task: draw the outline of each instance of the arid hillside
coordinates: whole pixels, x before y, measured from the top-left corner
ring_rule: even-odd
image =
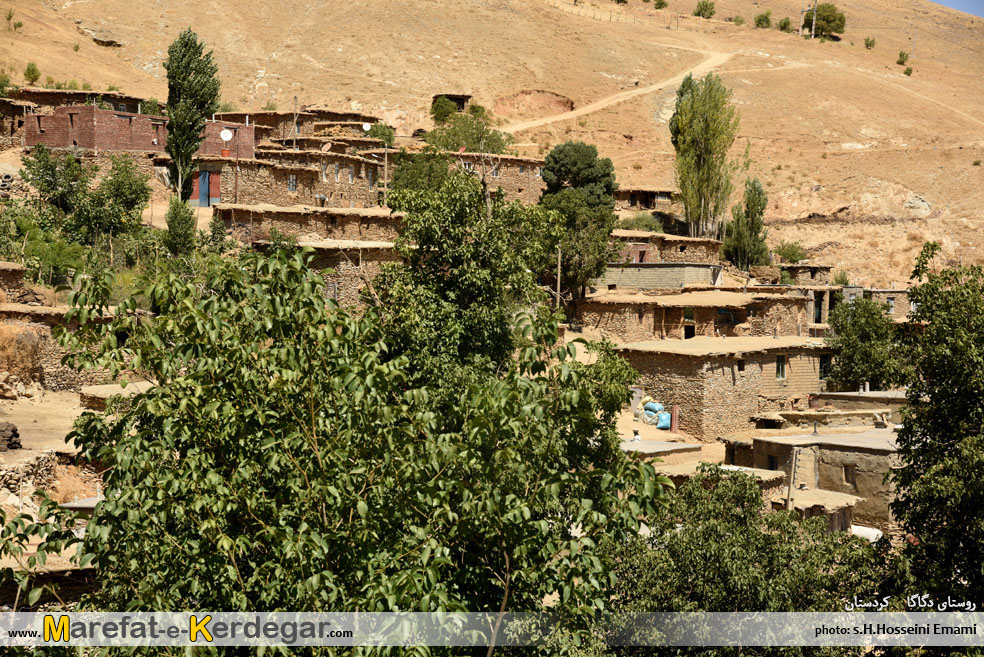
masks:
[[[926,238],[940,240],[948,257],[984,263],[984,31],[984,20],[921,0],[846,0],[837,3],[847,16],[847,30],[840,41],[805,40],[777,30],[753,28],[754,15],[771,9],[773,22],[785,16],[798,23],[800,0],[719,0],[712,21],[691,17],[695,0],[669,0],[670,7],[657,12],[640,0],[618,5],[604,0],[482,0],[287,0],[276,3],[216,1],[205,5],[184,0],[137,4],[120,0],[69,0],[57,3],[7,0],[25,26],[0,38],[0,62],[18,82],[27,60],[36,60],[44,78],[88,80],[95,87],[114,84],[129,92],[165,96],[162,63],[169,40],[189,24],[214,48],[223,80],[223,99],[247,110],[272,101],[284,110],[298,103],[322,103],[377,113],[405,134],[429,124],[426,111],[435,93],[469,93],[500,116],[523,154],[542,154],[564,139],[590,140],[615,161],[622,185],[673,185],[672,154],[667,127],[677,83],[687,73],[717,72],[732,89],[743,121],[734,157],[749,153],[749,175],[759,176],[770,195],[770,241],[799,240],[819,259],[833,263],[861,283],[904,283],[918,248]],[[896,63],[900,49],[910,53],[911,78]],[[875,38],[875,48],[865,49],[865,37]]]

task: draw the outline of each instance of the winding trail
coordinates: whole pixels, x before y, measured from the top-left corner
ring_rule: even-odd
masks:
[[[504,132],[514,133],[580,117],[586,115],[639,96],[663,90],[668,87],[677,85],[689,74],[700,76],[724,64],[731,59],[734,53],[695,50],[708,55],[703,61],[671,77],[654,84],[635,88],[606,97],[570,111],[537,119],[513,123],[501,128]],[[695,49],[672,46],[666,46],[680,49],[691,50]]]

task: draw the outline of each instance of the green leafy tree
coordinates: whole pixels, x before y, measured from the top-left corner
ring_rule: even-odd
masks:
[[[808,255],[806,251],[799,242],[793,242],[783,241],[773,249],[774,253],[785,261],[791,263],[796,263],[800,261],[808,259]]]
[[[712,18],[716,12],[715,3],[710,0],[699,0],[694,10],[693,15],[707,19]]]
[[[897,436],[900,464],[889,475],[897,493],[891,510],[904,529],[916,537],[907,547],[918,588],[938,599],[984,600],[984,511],[980,502],[984,497],[984,403],[980,386],[984,378],[984,269],[977,265],[934,270],[932,260],[939,250],[937,243],[925,245],[913,271],[914,286],[909,289],[909,300],[915,305],[901,338],[900,358],[906,365],[906,404],[903,408],[903,425]]]
[[[24,71],[24,78],[28,85],[34,85],[40,79],[41,75],[40,70],[34,62],[28,62]]]
[[[743,271],[748,271],[751,266],[770,264],[769,250],[766,243],[767,231],[764,227],[763,217],[768,202],[768,198],[758,178],[746,179],[744,197],[744,204],[736,204],[732,210],[733,219],[726,226],[723,244],[723,254],[726,259]]]
[[[789,17],[785,17],[777,22],[777,27],[780,31],[789,33],[793,31],[792,23]]]
[[[148,115],[161,116],[166,111],[163,105],[156,98],[152,97],[140,103],[140,109],[141,113]]]
[[[764,612],[843,611],[845,603],[857,596],[866,599],[884,595],[885,586],[893,587],[896,562],[883,546],[874,546],[846,532],[831,532],[824,516],[800,521],[793,511],[764,512],[765,505],[755,477],[706,464],[671,496],[668,505],[646,520],[651,535],[622,544],[611,542],[612,559],[618,564],[612,610],[617,622],[619,612]],[[739,654],[783,654],[782,649],[758,651],[741,649]],[[723,654],[718,648],[702,654]]]
[[[175,256],[186,255],[194,250],[196,236],[196,220],[193,210],[177,196],[172,196],[169,202],[169,206],[165,217],[167,225],[165,244],[170,253]]]
[[[430,150],[420,153],[409,153],[403,150],[394,159],[395,167],[393,172],[391,188],[393,191],[400,190],[414,190],[435,192],[439,190],[450,173],[452,161],[450,157],[446,154]]]
[[[389,266],[373,282],[393,352],[413,357],[412,366],[419,369],[413,380],[435,385],[439,382],[459,381],[459,387],[477,372],[489,374],[506,362],[515,349],[512,318],[518,310],[539,303],[544,298],[535,276],[550,267],[560,237],[557,216],[541,207],[504,202],[500,193],[488,193],[477,178],[457,170],[449,174],[436,192],[401,188],[390,195],[390,206],[406,213],[403,229],[395,246],[407,264]]]
[[[221,216],[215,212],[209,223],[209,240],[212,247],[221,251],[226,241],[227,233],[225,223]]]
[[[44,145],[36,145],[30,153],[21,157],[22,167],[20,176],[36,190],[42,201],[55,208],[63,215],[73,212],[83,197],[88,193],[90,184],[96,173],[96,168],[83,166],[73,153],[69,152],[54,153]]]
[[[206,119],[218,110],[220,90],[217,65],[213,61],[212,51],[205,52],[203,43],[191,29],[187,28],[169,45],[168,56],[163,65],[167,72],[168,86],[167,113],[168,119],[166,149],[171,159],[170,167],[175,188],[182,201],[191,196],[194,171],[194,157],[204,138],[203,133]]]
[[[106,231],[115,234],[130,229],[140,224],[143,210],[147,207],[151,194],[148,175],[139,171],[135,161],[130,155],[110,155],[111,169],[98,185],[96,192],[111,220],[107,222]]]
[[[0,98],[6,97],[8,93],[11,89],[11,79],[8,73],[0,72]]]
[[[661,213],[643,212],[636,212],[627,217],[619,218],[616,223],[616,228],[628,230],[640,230],[660,233],[664,232],[664,222]]]
[[[849,285],[850,281],[848,273],[844,270],[839,270],[834,276],[832,283],[835,285],[844,286]]]
[[[731,178],[737,164],[727,158],[737,134],[740,119],[731,103],[731,91],[714,75],[709,73],[704,79],[696,81],[688,74],[678,91],[675,110],[670,122],[671,139],[676,149],[675,168],[689,230],[691,236],[717,237],[720,221],[733,188]]]
[[[772,23],[771,16],[772,11],[766,11],[756,15],[754,20],[756,28],[771,28]]]
[[[543,180],[546,186],[544,196],[555,194],[567,188],[579,189],[583,194],[586,202],[593,207],[606,207],[613,210],[614,204],[614,194],[618,187],[613,164],[609,158],[599,158],[597,149],[593,144],[569,141],[555,147],[546,157],[542,171]]]
[[[106,367],[113,377],[134,370],[157,384],[111,414],[84,413],[71,437],[85,456],[106,465],[105,498],[87,527],[84,550],[97,570],[99,587],[82,606],[107,610],[187,609],[333,611],[538,611],[555,595],[572,628],[584,628],[609,599],[611,562],[597,548],[602,539],[625,540],[639,531],[639,516],[656,512],[664,483],[648,464],[626,462],[619,449],[613,421],[626,399],[627,366],[602,354],[605,366],[573,362],[573,346],[555,347],[557,323],[522,320],[516,327],[528,344],[495,375],[441,391],[412,386],[410,357],[393,353],[374,307],[353,317],[325,300],[322,277],[307,267],[308,254],[278,252],[269,257],[247,252],[231,259],[205,255],[190,273],[155,272],[139,290],[155,307],[154,318],[138,317],[133,297],[107,308],[107,279],[89,280],[70,298],[80,329],[61,338],[76,351],[78,365]],[[110,322],[88,321],[107,312]]]
[[[395,141],[395,129],[391,126],[381,123],[373,123],[368,132],[368,137],[381,140],[387,148],[393,148]]]
[[[830,331],[827,337],[827,343],[836,353],[828,379],[831,385],[841,390],[855,390],[868,381],[875,390],[885,389],[897,384],[900,376],[900,366],[894,346],[896,327],[888,312],[887,304],[878,303],[869,299],[861,298],[849,303],[839,303],[831,310],[829,319]]]
[[[463,148],[468,152],[495,154],[503,154],[512,142],[512,136],[494,129],[492,118],[486,113],[470,113],[456,113],[426,135],[425,141],[433,147],[445,151],[456,152]]]
[[[457,105],[445,96],[438,96],[434,100],[430,109],[430,113],[435,125],[441,125],[445,123],[454,115],[458,112]]]
[[[557,213],[562,219],[563,236],[560,242],[561,260],[561,277],[562,289],[573,295],[583,297],[588,283],[604,273],[608,263],[612,261],[617,252],[611,240],[611,231],[615,228],[616,217],[611,208],[603,205],[592,205],[589,193],[579,188],[564,188],[560,192],[543,196],[542,206]]]
[[[816,20],[814,29],[814,9],[812,8],[805,12],[802,27],[816,36],[827,38],[834,38],[838,34],[843,34],[845,30],[846,20],[844,13],[838,10],[834,3],[822,3],[816,6]]]

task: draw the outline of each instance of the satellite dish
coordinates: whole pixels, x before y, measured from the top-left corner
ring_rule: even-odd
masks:
[[[362,127],[364,131],[368,132],[371,128],[371,124],[367,123],[363,123]]]
[[[232,140],[233,136],[233,131],[227,128],[226,128],[221,131],[219,135],[223,142],[228,142]]]

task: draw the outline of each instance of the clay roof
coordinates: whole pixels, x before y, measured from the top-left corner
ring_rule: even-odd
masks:
[[[805,510],[819,506],[828,511],[832,511],[854,506],[865,499],[854,495],[821,489],[794,489],[792,496],[792,506],[798,510]],[[787,497],[789,488],[783,498]]]
[[[698,357],[721,356],[799,348],[806,349],[821,349],[826,347],[825,339],[794,336],[771,337],[767,336],[744,336],[740,337],[696,337],[682,340],[674,339],[645,341],[623,344],[618,347],[618,351],[628,351],[669,354]]]
[[[358,208],[340,208],[302,205],[286,206],[279,206],[271,204],[249,204],[219,203],[212,206],[215,210],[237,210],[253,212],[261,214],[267,213],[276,214],[320,214],[342,216],[375,217],[392,217],[396,219],[402,219],[405,215],[400,212],[395,212],[386,207]]]
[[[842,447],[850,449],[859,448],[885,452],[897,452],[896,433],[890,429],[874,429],[858,433],[822,434],[818,435],[806,434],[798,436],[773,436],[755,437],[753,441],[797,446],[816,445],[832,448]]]
[[[755,477],[759,482],[779,484],[787,477],[783,470],[770,470],[730,465],[720,465],[723,470],[743,473]],[[673,464],[655,464],[656,472],[660,474],[672,476],[676,475],[691,476],[695,475],[702,462],[696,461]]]
[[[781,263],[776,266],[783,268],[804,268],[833,269],[833,265],[828,265],[816,263],[809,261],[802,261],[795,263]]]
[[[718,240],[708,238],[673,235],[650,231],[619,229],[613,229],[610,236],[617,238],[637,238],[651,240],[655,239],[670,242],[712,243],[719,244]]]
[[[142,101],[147,99],[140,97],[116,91],[82,90],[56,89],[50,89],[26,86],[22,86],[15,90],[13,89],[8,92],[12,98],[18,98],[21,94],[29,96],[49,96],[62,95],[77,96],[85,98],[92,97],[114,98],[118,99]]]
[[[12,262],[0,261],[0,270],[13,271],[24,271],[25,267],[21,264]]]
[[[259,110],[257,111],[246,111],[218,112],[213,116],[226,120],[231,120],[231,117],[262,116],[290,116],[292,119],[295,114],[299,117],[312,117],[316,115],[301,111],[295,112],[287,110]]]
[[[626,193],[639,192],[664,193],[676,193],[676,189],[668,188],[663,186],[645,185],[634,185],[628,186],[624,185],[620,185],[616,192],[617,193],[622,192]]]
[[[516,156],[510,155],[469,152],[460,153],[452,152],[446,152],[445,154],[466,159],[488,158],[493,160],[507,162],[513,162],[519,164],[528,164],[538,166],[544,165],[544,159]]]
[[[320,157],[331,158],[340,158],[360,162],[378,164],[374,161],[360,156],[318,150],[302,149],[297,150],[284,148],[263,147],[255,149],[256,154],[261,156],[274,157],[285,154],[300,155],[306,156],[312,159],[319,159]]]

